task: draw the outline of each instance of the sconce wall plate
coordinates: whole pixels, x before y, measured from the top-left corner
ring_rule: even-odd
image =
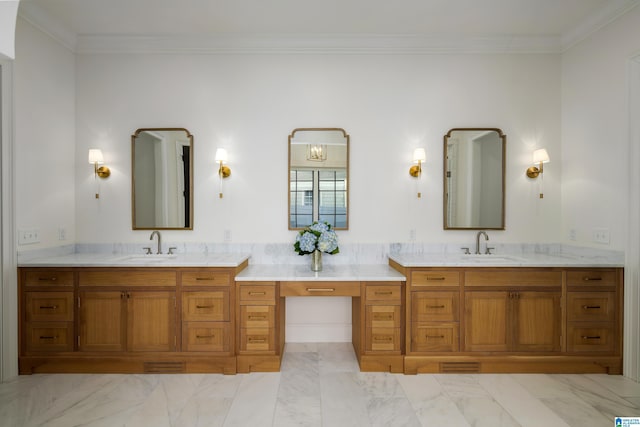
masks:
[[[417,165],[411,166],[409,173],[412,177],[419,177],[421,174],[421,165],[419,164]]]
[[[534,179],[538,177],[541,174],[539,173],[543,173],[542,167],[539,168],[535,166],[530,166],[526,171],[526,175],[530,178]]]
[[[221,164],[218,172],[221,177],[223,178],[227,178],[231,175],[231,171],[229,167]]]
[[[101,178],[106,178],[110,176],[111,172],[109,168],[105,166],[99,166],[95,171],[96,175]]]

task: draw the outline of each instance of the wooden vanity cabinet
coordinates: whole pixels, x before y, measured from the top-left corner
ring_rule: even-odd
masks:
[[[426,267],[403,267],[391,260],[390,265],[407,277],[406,322],[408,329],[404,372],[409,374],[422,373],[536,372],[549,373],[601,373],[620,374],[622,366],[622,312],[623,268],[512,267],[454,267],[448,268]]]
[[[20,349],[19,362],[21,375],[39,372],[124,372],[129,373],[160,372],[207,372],[236,373],[235,331],[235,274],[247,266],[245,262],[236,268],[80,268],[19,268],[20,317],[19,328]]]

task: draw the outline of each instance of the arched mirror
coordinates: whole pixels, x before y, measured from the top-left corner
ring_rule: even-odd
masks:
[[[444,229],[505,229],[505,169],[506,137],[499,128],[456,128],[450,130],[444,137]]]
[[[139,129],[132,135],[132,229],[178,229],[193,230],[193,137],[186,128],[149,128]]]
[[[316,221],[326,221],[336,229],[348,229],[348,205],[349,135],[341,128],[297,128],[288,137],[289,159],[289,229],[300,229]]]

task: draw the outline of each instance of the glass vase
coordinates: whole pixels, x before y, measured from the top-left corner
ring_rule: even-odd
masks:
[[[311,270],[317,272],[322,270],[322,252],[318,250],[315,250],[315,251],[311,253]]]

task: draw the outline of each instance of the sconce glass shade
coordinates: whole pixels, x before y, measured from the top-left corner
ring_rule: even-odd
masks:
[[[538,149],[533,152],[533,163],[540,163],[540,162],[544,163],[548,163],[550,160],[549,156],[545,148],[541,149]]]
[[[218,148],[216,151],[215,155],[215,159],[216,163],[224,163],[228,161],[228,155],[226,149],[222,148]]]
[[[101,149],[90,149],[89,151],[88,158],[88,162],[91,164],[103,164],[104,162],[104,158]]]
[[[416,148],[413,153],[413,162],[416,163],[421,162],[425,162],[426,160],[426,153],[424,148]]]

